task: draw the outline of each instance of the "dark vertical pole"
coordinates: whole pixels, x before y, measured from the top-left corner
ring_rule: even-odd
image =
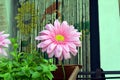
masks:
[[[58,0],[56,0],[56,10],[58,10]],[[56,11],[56,19],[58,19],[58,11]]]
[[[56,0],[56,10],[58,10],[58,4],[58,0]],[[58,19],[58,11],[56,13],[56,19]],[[56,64],[58,64],[58,59],[56,57]]]
[[[98,0],[90,0],[90,43],[91,47],[90,45],[91,51],[91,56],[90,54],[91,58],[91,71],[95,71],[97,68],[100,68],[100,54],[99,39],[99,25],[98,10]]]

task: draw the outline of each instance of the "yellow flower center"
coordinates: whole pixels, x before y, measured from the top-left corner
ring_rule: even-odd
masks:
[[[64,36],[63,36],[59,34],[55,36],[55,39],[58,41],[64,41]]]

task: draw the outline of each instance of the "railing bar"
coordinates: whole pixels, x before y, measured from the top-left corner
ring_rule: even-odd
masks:
[[[104,71],[101,73],[108,74],[120,74],[120,71]]]
[[[116,79],[120,78],[120,77],[104,77],[106,78],[101,77],[99,78],[77,78],[77,80],[80,79]]]
[[[104,71],[100,73],[107,74],[120,74],[120,71]],[[81,75],[79,74],[84,75],[89,75],[97,73],[95,72],[80,72],[77,74]]]
[[[79,74],[84,75],[88,75],[95,74],[95,72],[80,72],[77,74],[81,75]]]

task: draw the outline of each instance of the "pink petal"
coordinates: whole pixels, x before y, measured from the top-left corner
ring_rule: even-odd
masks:
[[[49,40],[46,40],[42,42],[37,45],[38,48],[42,48],[47,47],[51,42],[52,44],[52,41],[48,39]]]
[[[70,42],[67,44],[70,49],[76,49],[76,48],[75,44],[74,44]]]
[[[60,27],[60,22],[57,20],[54,21],[54,26],[56,27]]]
[[[7,56],[7,52],[3,49],[3,55]]]
[[[47,49],[47,47],[43,48],[42,47],[42,52],[45,52]]]
[[[1,35],[5,32],[3,30],[1,33],[0,31],[0,35]]]
[[[35,40],[40,40],[39,37],[41,36],[37,36],[36,38],[35,36]]]
[[[52,31],[54,30],[54,26],[51,24],[47,24],[45,27],[47,30]]]
[[[38,33],[42,34],[50,34],[50,31],[46,30],[44,30]]]
[[[4,38],[6,38],[10,35],[8,34],[3,34],[2,37]]]
[[[70,53],[65,51],[63,51],[63,55],[65,59],[70,59],[71,57]]]
[[[64,26],[68,26],[68,25],[67,21],[63,21],[61,25],[63,27]]]
[[[77,55],[78,51],[75,49],[70,49],[71,55],[72,53],[75,57]]]
[[[63,55],[65,59],[67,59],[71,58],[69,51],[70,51],[68,45],[64,45],[63,48]]]
[[[11,41],[9,39],[5,39],[2,41],[6,44],[11,44]]]
[[[63,21],[61,25],[62,29],[63,34],[64,33],[68,33],[69,31],[69,26],[67,22],[68,21]]]
[[[74,30],[75,30],[74,26],[72,25],[70,25],[71,29]]]
[[[75,56],[76,56],[77,52],[75,44],[71,43],[68,44],[68,45],[71,53]]]
[[[83,34],[81,32],[77,32],[76,35],[81,36]]]
[[[47,55],[49,56],[47,57],[51,58],[55,55],[54,54],[53,52]]]
[[[0,45],[4,47],[8,47],[8,43],[9,45],[11,43],[9,39],[4,39],[4,40],[0,42]]]
[[[69,52],[70,51],[68,45],[62,45],[63,49],[67,52]]]
[[[70,41],[80,41],[79,38],[80,37],[73,37],[68,40]]]
[[[57,59],[62,60],[63,59],[63,55],[62,55]]]
[[[2,41],[6,39],[9,35],[10,34],[4,34],[0,36],[0,41]],[[10,41],[9,40],[9,42],[10,42]]]
[[[1,46],[8,47],[8,44],[1,44],[3,45]]]
[[[77,31],[76,29],[72,29],[71,27],[70,32],[70,34],[74,34],[78,32]]]
[[[37,46],[37,48],[41,48],[41,44],[40,42]]]
[[[7,56],[7,55],[6,51],[2,48],[0,48],[0,54],[2,54],[6,56]]]
[[[57,45],[55,49],[55,57],[59,58],[62,54],[62,47],[59,45]]]
[[[63,26],[63,30],[69,29],[69,25],[68,25],[67,21],[63,21],[61,25],[62,28]]]
[[[54,33],[56,34],[60,34],[62,31],[62,27],[61,29],[60,22],[57,20],[55,20],[54,25]]]
[[[51,38],[47,35],[43,35],[45,36],[38,36],[34,39],[39,40],[45,40]]]
[[[73,42],[77,47],[81,47],[82,45],[81,41],[77,41]]]
[[[76,32],[72,35],[75,37],[79,37],[77,38],[81,37],[81,33],[80,32]]]
[[[47,52],[48,54],[53,52],[53,51],[57,45],[57,44],[52,43],[52,44],[49,45],[47,49]]]

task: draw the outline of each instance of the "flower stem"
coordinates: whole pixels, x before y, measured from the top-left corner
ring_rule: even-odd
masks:
[[[64,80],[66,80],[66,77],[64,65],[61,60],[62,69],[64,77]]]

